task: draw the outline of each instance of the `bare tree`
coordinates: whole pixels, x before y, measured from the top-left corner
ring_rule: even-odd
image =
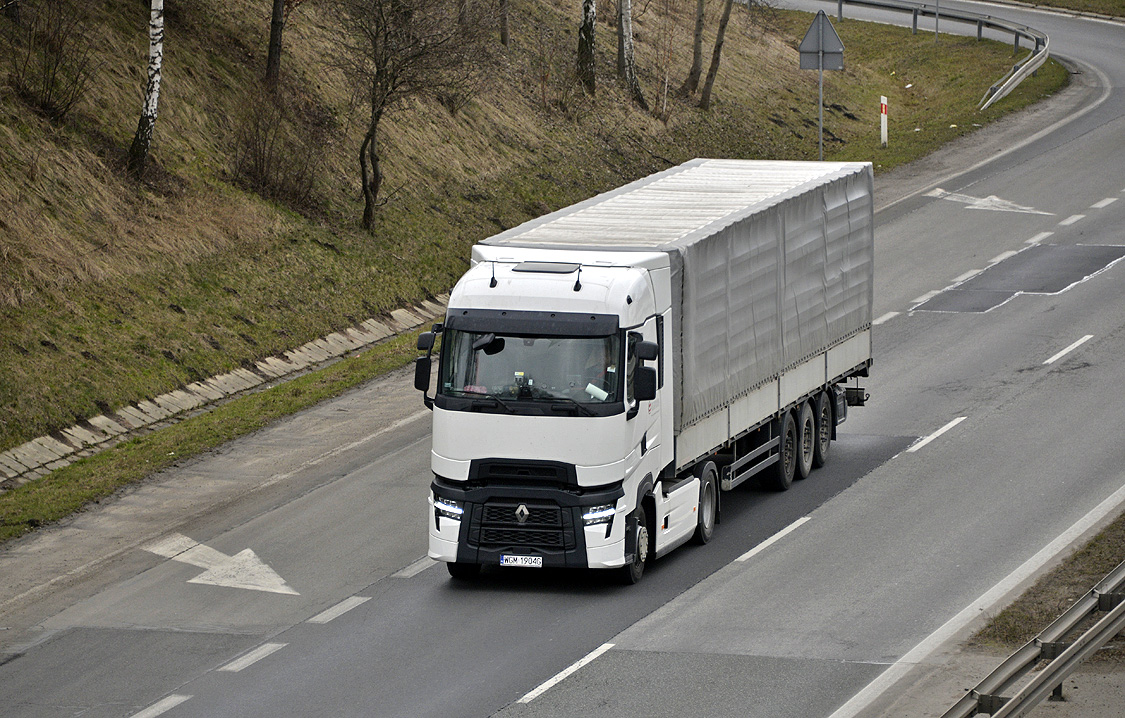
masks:
[[[488,15],[469,6],[462,17],[456,4],[434,2],[430,0],[341,0],[344,34],[340,63],[353,84],[355,98],[367,106],[368,120],[359,155],[364,204],[363,227],[372,229],[383,177],[378,150],[378,132],[381,121],[390,110],[407,98],[424,95],[439,96],[444,93],[465,93],[478,84],[491,63],[486,40],[492,30]]]
[[[637,76],[635,60],[632,24],[632,0],[618,0],[617,26],[618,38],[618,74],[620,79],[624,81],[634,101],[647,112],[649,107],[645,99]]]
[[[134,176],[139,178],[143,172],[150,150],[157,116],[163,54],[164,24],[163,0],[151,0],[149,28],[149,59],[144,103],[137,130],[128,154],[128,169]]]
[[[510,0],[499,0],[499,14],[500,36],[500,42],[505,48],[509,47],[510,41],[509,19],[510,11]]]
[[[696,6],[692,48],[693,52],[692,64],[687,77],[680,89],[680,95],[689,96],[697,90],[702,71],[702,43],[704,27],[706,0],[697,0]]]
[[[660,4],[655,39],[658,75],[661,80],[661,90],[660,109],[655,115],[666,123],[669,119],[668,98],[671,82],[672,54],[677,42],[677,30],[678,0],[660,0]]]
[[[699,106],[704,110],[709,109],[713,87],[718,72],[725,35],[733,4],[733,0],[724,0],[723,10],[720,18],[710,66],[707,75],[701,94]]]
[[[596,0],[583,0],[582,7],[582,19],[579,31],[577,57],[577,71],[578,77],[587,93],[593,95],[596,90],[596,69],[595,46],[596,22]]]
[[[271,27],[265,75],[265,86],[271,90],[276,89],[279,80],[282,49],[283,33],[290,14],[294,9],[302,4],[305,0],[273,0],[273,4],[271,16]]]

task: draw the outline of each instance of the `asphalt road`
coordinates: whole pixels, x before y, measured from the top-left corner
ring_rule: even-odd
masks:
[[[937,644],[967,627],[1035,570],[1036,556],[1098,507],[1118,503],[1125,476],[1122,387],[1124,354],[1125,158],[1125,27],[1035,13],[1024,21],[1051,34],[1053,51],[1084,68],[1084,81],[1064,102],[1085,113],[1031,143],[1000,154],[1057,117],[1035,116],[965,143],[936,164],[880,180],[883,210],[877,216],[876,358],[869,406],[852,411],[827,466],[782,495],[747,486],[724,496],[723,518],[712,545],[681,549],[655,565],[637,587],[619,587],[598,573],[488,571],[476,585],[457,585],[424,557],[429,420],[406,373],[391,376],[160,476],[126,495],[0,552],[0,711],[6,716],[186,716],[671,715],[810,716],[854,715]],[[588,664],[525,703],[519,701],[539,685],[598,649]],[[966,199],[993,197],[1021,206],[1023,212],[976,208]],[[784,529],[790,532],[750,557],[747,553]],[[222,570],[225,557],[238,557],[243,571]]]

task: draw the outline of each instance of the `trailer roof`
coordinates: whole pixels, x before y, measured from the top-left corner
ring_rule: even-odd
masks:
[[[786,197],[800,193],[806,186],[820,184],[830,177],[852,174],[868,167],[866,163],[701,159],[690,161],[526,223],[484,240],[482,244],[537,247],[591,247],[626,249],[664,249],[715,223],[723,226],[748,213],[776,204]]]

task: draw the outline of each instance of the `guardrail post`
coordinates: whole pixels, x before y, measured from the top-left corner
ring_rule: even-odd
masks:
[[[917,35],[918,18],[918,14],[919,14],[917,9],[913,9],[912,14],[912,34]]]
[[[838,13],[837,18],[840,23],[843,19],[843,0],[838,0]]]
[[[977,39],[978,41],[982,40],[983,28],[983,20],[977,20]]]
[[[1020,45],[1020,36],[1017,32],[1014,36],[1014,47],[1013,54],[1018,53]]]

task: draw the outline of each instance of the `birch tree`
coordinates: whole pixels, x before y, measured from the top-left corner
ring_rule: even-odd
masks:
[[[680,89],[680,94],[686,97],[696,92],[702,71],[702,43],[704,27],[706,0],[697,0],[695,14],[695,20],[692,47],[692,63],[687,77]]]
[[[164,17],[163,0],[151,0],[149,28],[149,58],[144,102],[142,112],[134,138],[128,154],[128,169],[133,176],[138,178],[142,175],[150,150],[157,116],[163,54],[164,26]]]
[[[632,23],[632,0],[618,0],[618,74],[620,79],[624,81],[634,101],[647,112],[649,107],[644,97],[636,71]]]
[[[492,62],[486,42],[491,26],[487,15],[470,7],[462,14],[455,4],[434,2],[430,0],[341,0],[344,35],[340,65],[353,84],[355,99],[363,103],[367,114],[367,127],[360,147],[359,158],[364,205],[362,224],[368,230],[373,228],[380,191],[384,177],[379,154],[379,127],[386,114],[409,97],[472,92]]]
[[[707,75],[701,94],[699,106],[704,110],[709,109],[713,87],[718,72],[725,35],[733,4],[733,0],[724,0],[723,10],[720,18],[710,66]]]
[[[578,77],[586,92],[592,95],[596,93],[596,69],[595,46],[596,22],[596,0],[583,0],[582,9],[582,19],[578,35],[577,68]]]

